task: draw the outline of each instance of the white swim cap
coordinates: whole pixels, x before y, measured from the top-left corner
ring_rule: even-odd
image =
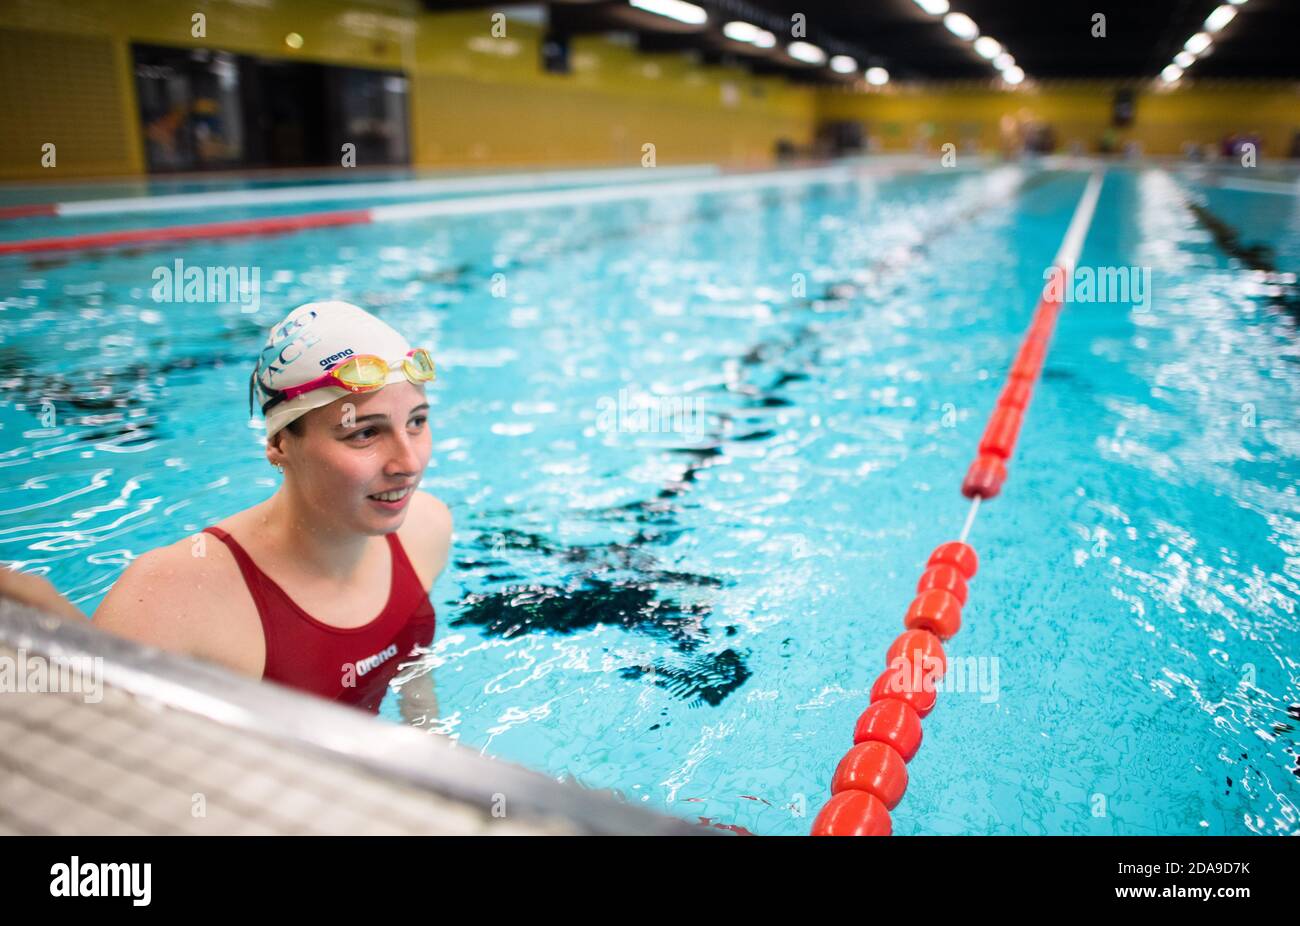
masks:
[[[271,329],[250,381],[250,417],[254,393],[266,417],[266,435],[268,440],[289,423],[310,411],[353,393],[339,386],[328,386],[312,390],[287,400],[275,401],[275,392],[306,383],[319,377],[331,366],[349,355],[373,354],[392,362],[403,357],[412,349],[407,340],[389,325],[358,306],[340,300],[305,304],[294,309]],[[386,383],[405,381],[406,376],[400,367],[389,371]]]

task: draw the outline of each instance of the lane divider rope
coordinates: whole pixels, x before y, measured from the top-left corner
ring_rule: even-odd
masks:
[[[0,255],[76,251],[135,245],[164,244],[179,240],[215,239],[284,233],[319,227],[368,224],[448,216],[474,215],[555,207],[568,207],[716,193],[745,192],[762,189],[848,182],[895,168],[835,165],[815,168],[791,169],[722,176],[710,176],[617,186],[531,191],[374,206],[366,208],[253,219],[91,233],[26,240],[0,242]]]
[[[904,630],[887,649],[886,668],[870,687],[870,702],[855,724],[852,746],[839,762],[831,780],[831,795],[813,821],[812,836],[884,836],[893,833],[890,812],[900,803],[908,783],[907,764],[919,749],[922,738],[921,720],[933,710],[937,699],[937,685],[947,668],[943,644],[958,632],[970,582],[978,570],[978,554],[966,543],[982,501],[997,497],[1007,477],[1007,469],[1034,386],[1041,371],[1061,307],[1055,288],[1047,288],[1028,328],[960,489],[972,502],[959,540],[942,543],[932,552],[904,618]],[[1091,173],[1052,266],[1068,286],[1096,207],[1105,171]]]
[[[474,215],[556,207],[574,207],[607,203],[744,192],[763,189],[805,186],[816,183],[843,183],[902,173],[932,173],[953,170],[940,167],[919,169],[891,163],[867,165],[833,165],[662,180],[625,185],[528,191],[391,204],[354,209],[252,219],[101,232],[12,241],[0,241],[0,255],[31,254],[92,250],[129,246],[161,245],[180,240],[217,239],[286,233],[315,228],[393,222],[440,217]],[[12,207],[16,209],[38,209],[44,207]]]
[[[166,243],[189,240],[229,238],[287,233],[315,228],[368,224],[373,220],[370,209],[323,212],[291,216],[104,232],[15,241],[0,242],[0,255],[51,253]]]
[[[435,195],[495,192],[508,189],[537,189],[559,187],[586,187],[605,184],[651,182],[672,178],[715,176],[720,172],[715,164],[658,167],[653,172],[642,168],[595,169],[495,174],[415,180],[387,180],[220,190],[198,193],[185,193],[90,199],[0,207],[0,220],[37,216],[78,217],[245,207],[259,207],[292,204],[336,202]]]

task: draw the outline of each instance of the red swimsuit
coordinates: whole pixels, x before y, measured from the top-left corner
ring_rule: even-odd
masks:
[[[357,628],[338,628],[318,621],[293,602],[277,583],[259,569],[232,536],[216,526],[203,529],[224,542],[234,555],[258,610],[267,644],[263,678],[377,713],[389,682],[415,645],[428,646],[434,637],[435,611],[395,532],[386,535],[390,551],[392,573],[389,599],[380,614],[372,621]]]

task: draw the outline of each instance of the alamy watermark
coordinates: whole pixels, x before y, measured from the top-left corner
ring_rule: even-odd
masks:
[[[13,655],[0,655],[0,694],[15,693],[67,693],[80,694],[85,703],[99,703],[103,698],[103,657],[49,657],[37,654],[28,654],[24,648],[18,648]]]
[[[634,394],[626,388],[619,390],[617,397],[602,396],[598,401],[597,429],[602,432],[673,433],[700,435],[704,433],[704,401],[701,397]]]
[[[937,657],[926,655],[913,658],[903,653],[891,660],[885,674],[884,690],[888,692],[953,692],[978,694],[982,703],[996,703],[1000,695],[1000,661],[998,657],[973,656],[948,657],[945,671],[943,662]]]
[[[260,310],[260,266],[186,266],[179,257],[169,266],[161,265],[154,268],[151,278],[155,281],[151,291],[152,300],[159,303],[189,303],[240,304],[250,313]]]
[[[1137,311],[1144,311],[1150,307],[1151,291],[1151,268],[1132,266],[1075,267],[1071,274],[1061,267],[1051,266],[1044,271],[1045,284],[1042,297],[1049,301],[1063,303],[1131,303]]]
[[[151,902],[151,863],[128,863],[84,862],[74,854],[67,863],[57,863],[51,867],[50,895],[54,897],[130,897],[133,906],[148,906]]]

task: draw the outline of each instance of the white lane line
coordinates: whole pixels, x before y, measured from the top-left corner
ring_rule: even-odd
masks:
[[[1093,172],[1078,203],[1054,261],[1054,265],[1071,274],[1078,259],[1092,220],[1103,182],[1104,168]]]
[[[496,212],[699,195],[711,193],[744,192],[758,189],[808,185],[819,182],[839,182],[852,181],[873,171],[841,165],[817,168],[774,171],[722,177],[674,181],[636,187],[608,187],[540,192],[528,192],[434,202],[378,206],[370,209],[373,222],[408,220],[438,216],[472,215]]]
[[[1265,193],[1281,195],[1300,195],[1300,184],[1293,182],[1239,179],[1224,179],[1219,181],[1217,185],[1222,188],[1248,192]]]
[[[966,543],[967,541],[978,511],[981,498],[977,495],[972,501],[971,506],[968,512],[965,523],[959,538],[959,542]]]
[[[537,172],[409,181],[385,181],[151,196],[65,202],[56,204],[57,214],[63,216],[89,216],[319,202],[339,202],[435,194],[472,193],[524,187],[589,186],[611,183],[632,183],[658,181],[667,178],[718,176],[719,170],[714,164],[677,167],[633,168]]]
[[[414,219],[443,215],[470,215],[506,211],[646,199],[654,197],[681,197],[732,191],[743,193],[766,187],[805,186],[815,183],[861,182],[868,179],[889,177],[902,173],[952,173],[954,169],[883,165],[857,166],[843,163],[807,169],[789,169],[733,175],[698,181],[663,181],[606,188],[571,188],[552,192],[535,191],[496,196],[465,197],[448,201],[425,201],[405,204],[244,220],[106,232],[14,242],[0,241],[0,254],[72,250],[169,240],[169,236],[197,239],[201,237],[218,238],[301,230],[310,227],[339,226]],[[647,169],[634,169],[640,179]]]

